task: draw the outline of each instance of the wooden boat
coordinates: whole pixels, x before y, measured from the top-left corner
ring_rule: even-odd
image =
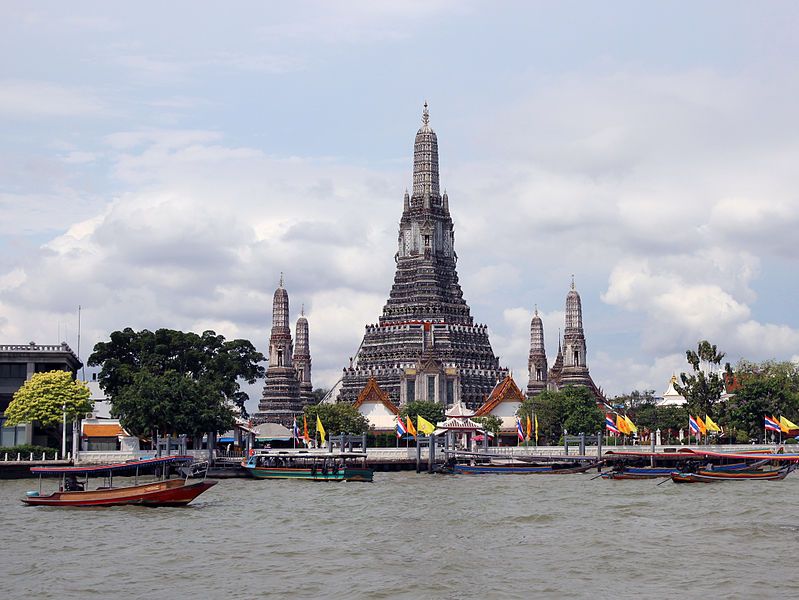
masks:
[[[499,464],[477,464],[473,465],[461,464],[457,464],[452,465],[452,471],[457,474],[566,474],[583,473],[600,465],[600,461],[586,464],[573,463],[569,464],[515,464],[511,463]]]
[[[680,473],[681,469],[673,467],[625,467],[615,470],[602,473],[602,479],[619,480],[653,479],[670,477],[673,473]],[[733,472],[750,470],[768,461],[761,461],[755,464],[743,463],[738,463],[726,465],[713,465],[712,472]]]
[[[40,475],[39,491],[30,491],[22,501],[27,505],[40,506],[103,507],[126,505],[137,505],[153,507],[164,506],[184,506],[218,482],[206,480],[207,463],[192,463],[185,471],[185,478],[166,479],[138,484],[138,474],[143,467],[159,467],[165,476],[170,463],[184,463],[192,461],[192,457],[166,457],[164,458],[102,466],[80,467],[32,467],[31,472]],[[41,495],[41,477],[48,474],[61,476],[60,490],[48,495]],[[133,486],[113,487],[113,473],[135,470],[136,481]],[[91,474],[107,476],[107,484],[94,490],[84,490],[88,485],[88,477]],[[86,477],[85,483],[78,483],[77,478],[80,474]],[[202,474],[202,479],[196,478]]]
[[[272,451],[256,451],[245,461],[240,464],[255,479],[298,479],[316,481],[353,481],[372,482],[374,471],[366,466],[366,452],[318,452],[302,450],[296,451]]]
[[[734,472],[725,472],[701,470],[694,473],[688,472],[672,473],[671,478],[676,483],[702,483],[728,481],[755,480],[783,480],[795,467],[795,465],[790,465],[779,469],[763,471],[751,470]]]

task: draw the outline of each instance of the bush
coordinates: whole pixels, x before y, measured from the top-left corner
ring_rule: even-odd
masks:
[[[797,439],[795,438],[789,438],[784,441],[785,444],[797,444]]]
[[[0,457],[3,457],[7,453],[9,457],[14,456],[15,458],[17,454],[21,454],[23,458],[30,455],[31,451],[34,455],[34,458],[40,459],[43,452],[44,452],[48,458],[54,456],[57,450],[53,448],[27,444],[28,445],[24,445],[9,447],[0,447]]]
[[[750,440],[748,435],[745,431],[741,430],[736,430],[735,435],[735,444],[748,444]]]

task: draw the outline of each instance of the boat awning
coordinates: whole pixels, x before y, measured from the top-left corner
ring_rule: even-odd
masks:
[[[771,461],[799,462],[799,454],[791,453],[774,453],[767,451],[757,451],[733,453],[696,450],[685,448],[675,452],[668,452],[656,453],[643,451],[638,452],[630,451],[619,451],[609,450],[604,455],[609,458],[649,458],[669,460],[682,459],[688,460],[694,458],[732,459],[737,460],[760,460],[767,459]]]
[[[134,470],[138,468],[177,462],[193,462],[194,458],[192,456],[174,455],[173,456],[140,460],[135,460],[123,463],[118,463],[106,465],[89,465],[82,467],[31,467],[31,472],[37,474],[77,474],[106,473],[110,471],[115,471]]]

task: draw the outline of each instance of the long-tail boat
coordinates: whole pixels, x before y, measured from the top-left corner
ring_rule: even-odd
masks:
[[[461,464],[457,464],[452,465],[452,471],[457,474],[548,474],[566,474],[583,473],[600,465],[602,461],[596,461],[592,463],[582,463],[548,464],[544,465],[538,464],[517,464],[513,463],[495,464],[477,464],[473,465]]]
[[[160,458],[107,465],[79,467],[32,467],[31,471],[39,476],[39,491],[30,491],[21,502],[34,506],[103,507],[126,505],[136,505],[152,507],[167,506],[184,506],[218,482],[206,480],[207,463],[192,463],[193,458],[188,456],[172,456]],[[43,475],[56,475],[61,477],[60,490],[47,495],[41,495]],[[134,471],[134,486],[113,487],[113,475],[125,472],[129,474]],[[162,479],[138,484],[139,472],[157,467],[162,473]],[[166,478],[169,466],[173,464],[189,464],[184,469],[185,478]],[[103,485],[93,490],[87,490],[90,474],[104,477]],[[79,476],[85,476],[84,482],[76,481]]]
[[[703,470],[695,472],[688,472],[672,473],[671,478],[676,483],[702,483],[728,481],[755,480],[783,480],[795,467],[795,465],[789,465],[778,469],[761,471],[751,470],[739,472],[723,472]]]
[[[316,481],[355,481],[372,482],[374,470],[366,466],[367,453],[350,451],[332,452],[323,452],[302,450],[290,451],[261,450],[254,453],[240,465],[255,479],[300,479]]]
[[[682,469],[675,467],[641,467],[623,466],[620,468],[605,472],[601,475],[603,479],[618,480],[653,479],[670,477],[673,473],[680,473]],[[723,465],[713,465],[711,470],[715,472],[731,472],[751,470],[769,461],[767,459],[753,464],[747,463],[738,463]]]

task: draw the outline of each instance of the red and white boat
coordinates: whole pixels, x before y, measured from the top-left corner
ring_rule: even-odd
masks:
[[[42,506],[103,507],[124,505],[159,506],[184,506],[218,482],[206,480],[207,463],[192,463],[192,457],[182,456],[167,457],[109,465],[81,467],[32,467],[31,471],[40,476],[39,491],[28,492],[22,501],[28,505]],[[185,474],[185,478],[164,479],[138,484],[139,473],[150,468],[159,468],[164,475],[168,472],[170,465],[188,463],[182,470]],[[60,490],[47,495],[41,495],[41,484],[43,475],[57,475],[61,477]],[[127,472],[134,471],[134,486],[113,487],[113,473]],[[88,475],[99,475],[105,477],[104,485],[93,490],[88,490]],[[81,483],[77,481],[77,476],[85,476],[85,482]]]

